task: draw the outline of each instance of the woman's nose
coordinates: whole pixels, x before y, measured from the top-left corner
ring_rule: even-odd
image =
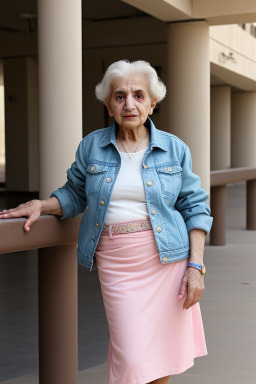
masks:
[[[130,111],[134,109],[134,103],[132,95],[127,95],[125,102],[125,109],[128,111]]]

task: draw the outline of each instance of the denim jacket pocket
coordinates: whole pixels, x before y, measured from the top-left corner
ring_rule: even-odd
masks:
[[[86,180],[85,187],[87,196],[88,195],[97,195],[99,191],[101,184],[103,180],[104,176],[108,170],[108,165],[104,164],[95,163],[91,162],[88,166],[86,170]]]
[[[182,167],[181,167],[177,165],[171,165],[166,164],[162,165],[156,166],[156,170],[160,181],[163,194],[165,194],[172,197],[177,197],[179,194],[181,188],[182,182]]]

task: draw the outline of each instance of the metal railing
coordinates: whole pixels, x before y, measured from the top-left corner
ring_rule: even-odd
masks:
[[[52,215],[40,216],[38,221],[34,223],[29,232],[25,232],[23,228],[26,218],[0,220],[0,254],[5,253],[39,248],[38,253],[39,312],[39,384],[76,384],[78,379],[78,338],[77,271],[76,244],[81,216],[63,221]]]
[[[210,245],[226,245],[226,211],[227,189],[227,184],[235,183],[239,182],[246,181],[246,229],[251,230],[256,230],[256,168],[251,168],[235,168],[224,170],[211,171],[211,210],[213,218],[213,225],[210,234]]]

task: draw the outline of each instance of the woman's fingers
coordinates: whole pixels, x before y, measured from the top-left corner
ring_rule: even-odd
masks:
[[[24,230],[28,232],[30,229],[32,225],[36,220],[34,220],[34,221],[29,218],[25,223],[24,226]]]
[[[186,293],[187,287],[188,277],[186,273],[185,273],[184,277],[183,277],[181,285],[179,291],[178,300],[182,300],[184,297]]]
[[[202,294],[197,294],[199,295],[195,295],[194,298],[192,302],[186,309],[189,309],[190,308],[201,300]]]
[[[24,224],[24,229],[26,232],[30,231],[31,223],[29,221],[25,221],[27,222]]]
[[[26,216],[26,212],[25,210],[20,208],[15,208],[17,209],[4,210],[6,211],[0,212],[0,218],[6,218],[19,217]]]
[[[29,231],[31,227],[32,224],[36,221],[37,221],[40,216],[41,212],[41,204],[40,200],[33,200],[23,204],[20,204],[18,207],[7,210],[3,210],[0,214],[0,219],[13,218],[24,217],[28,217],[24,225],[24,229],[25,231]]]
[[[188,286],[187,294],[186,298],[183,304],[183,309],[188,309],[192,304],[193,306],[194,298],[194,290],[189,288]]]
[[[200,301],[202,294],[204,290],[204,281],[203,276],[202,276],[200,271],[194,268],[188,268],[188,276],[187,291],[187,295],[185,300],[183,304],[183,309],[188,309],[194,305],[199,301]]]

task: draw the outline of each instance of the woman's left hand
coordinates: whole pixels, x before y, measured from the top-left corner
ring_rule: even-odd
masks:
[[[204,290],[204,277],[199,270],[193,267],[187,267],[186,271],[182,280],[179,292],[178,299],[178,300],[182,300],[185,296],[185,300],[183,304],[183,309],[188,309],[200,301],[201,298]]]

